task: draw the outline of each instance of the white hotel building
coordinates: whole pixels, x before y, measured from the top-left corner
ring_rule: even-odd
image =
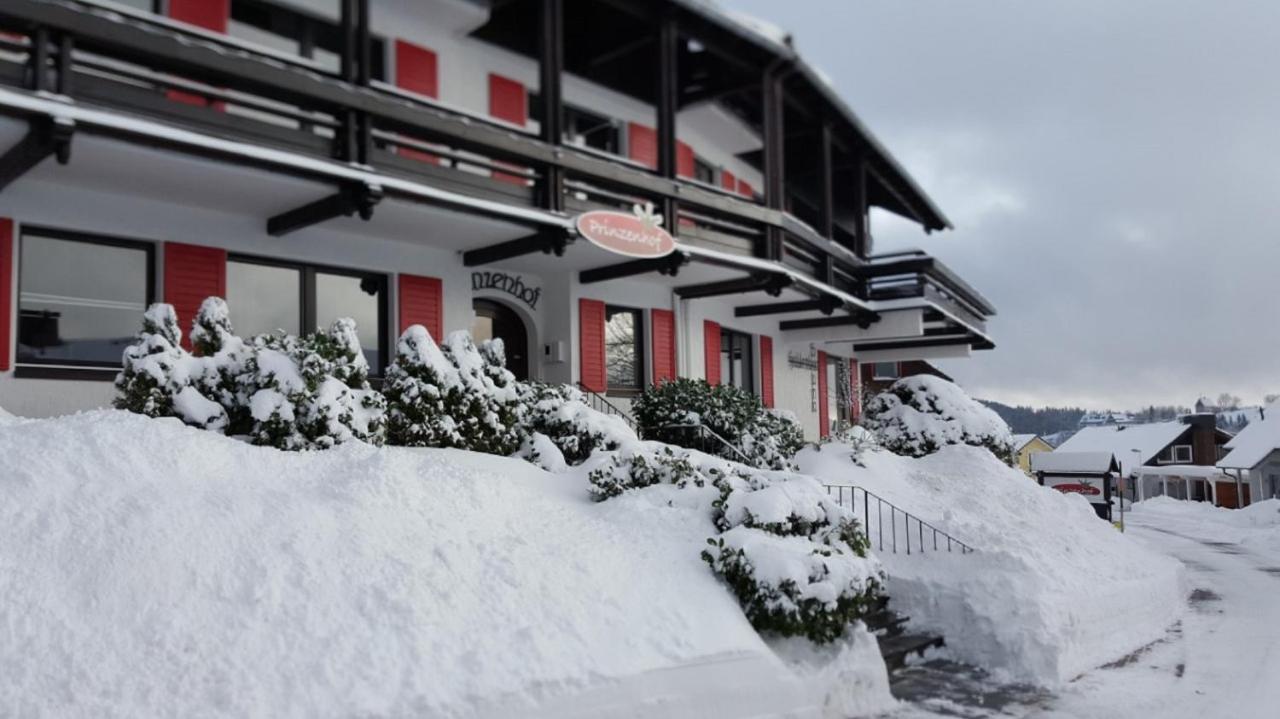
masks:
[[[510,368],[520,376],[576,384],[621,405],[646,386],[677,375],[739,385],[798,415],[811,439],[856,414],[858,363],[961,357],[992,345],[984,323],[995,311],[975,290],[923,252],[876,256],[868,216],[874,206],[909,219],[928,232],[950,227],[943,214],[816,72],[782,39],[695,0],[3,0],[0,14],[0,408],[39,417],[110,403],[121,354],[150,302],[172,302],[185,328],[204,296],[226,297],[237,332],[304,331],[342,316],[354,316],[376,375],[403,327],[421,322],[435,335],[461,329],[506,340]],[[666,255],[624,256],[578,234],[576,219],[590,210],[632,211],[649,203],[676,240]]]

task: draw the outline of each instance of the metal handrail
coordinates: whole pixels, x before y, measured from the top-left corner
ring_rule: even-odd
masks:
[[[586,387],[582,382],[577,381],[577,388],[588,396],[588,403],[591,408],[607,415],[617,416],[623,419],[632,430],[639,432],[636,421],[626,412],[612,403],[599,393]]]
[[[879,553],[886,551],[883,511],[886,507],[890,510],[888,551],[898,554],[898,514],[903,515],[901,523],[906,555],[912,554],[912,525],[914,521],[917,538],[915,553],[921,554],[929,550],[929,544],[926,540],[926,536],[932,537],[932,551],[939,552],[944,548],[938,540],[945,540],[945,551],[950,552],[959,551],[962,555],[976,551],[973,547],[863,488],[852,485],[824,485],[829,495],[835,494],[839,505],[848,507],[857,515],[858,492],[862,493],[863,534]],[[877,511],[876,536],[874,540],[871,533],[870,506],[872,500],[876,501]]]
[[[666,430],[675,429],[695,429],[704,436],[709,435],[738,456],[741,463],[758,469],[762,469],[754,464],[740,448],[733,444],[706,425],[699,422],[695,423],[666,425],[662,428]]]

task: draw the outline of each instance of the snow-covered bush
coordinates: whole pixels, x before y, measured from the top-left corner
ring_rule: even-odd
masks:
[[[648,389],[633,403],[633,413],[645,438],[686,447],[737,461],[744,457],[754,466],[773,469],[789,469],[791,456],[803,446],[802,430],[789,413],[777,412],[765,408],[758,397],[739,388],[727,385],[712,385],[703,380],[679,378]],[[716,439],[690,427],[701,424],[741,452],[742,456]]]
[[[191,385],[193,369],[197,380],[204,369],[181,346],[181,333],[173,307],[167,304],[154,304],[144,312],[142,329],[135,342],[124,349],[122,360],[122,371],[116,376],[115,385],[118,394],[113,403],[116,408],[152,417],[176,416],[175,399]]]
[[[801,536],[778,535],[764,530],[738,526],[707,542],[712,546],[702,554],[714,571],[723,578],[740,602],[748,619],[757,630],[785,636],[803,636],[816,643],[827,643],[841,637],[852,623],[873,611],[881,589],[879,563],[838,538],[828,536],[825,542]]]
[[[388,369],[384,387],[388,413],[388,441],[394,445],[456,448],[509,456],[519,449],[524,438],[519,421],[521,387],[503,364],[501,343],[489,344],[482,353],[465,330],[451,333],[441,348],[422,325],[413,325],[404,332],[398,341],[396,359]]]
[[[818,450],[827,445],[840,445],[851,450],[850,457],[855,464],[862,466],[864,455],[869,452],[874,452],[882,447],[876,435],[866,428],[859,425],[854,425],[832,433],[821,439],[817,446]]]
[[[352,439],[380,443],[383,435],[382,396],[369,387],[368,370],[352,319],[340,319],[330,328],[300,338],[283,335],[263,335],[247,343],[233,333],[225,301],[209,297],[202,305],[193,324],[192,340],[198,355],[181,348],[175,312],[169,304],[156,304],[147,310],[138,340],[124,351],[122,370],[116,381],[116,407],[154,417],[174,416],[193,426],[247,437],[255,443],[289,450],[326,448]]]
[[[521,394],[521,418],[524,431],[544,435],[558,450],[568,464],[575,465],[585,461],[596,450],[613,451],[626,444],[636,442],[638,437],[622,418],[597,411],[587,404],[585,395],[579,390],[568,385],[558,385],[530,382],[524,384]]]
[[[963,444],[985,447],[1007,464],[1012,462],[1014,449],[1010,428],[995,412],[971,398],[955,384],[934,376],[922,375],[902,378],[867,403],[864,424],[874,432],[884,448],[901,455],[919,457],[934,453],[946,445]]]
[[[617,496],[630,489],[636,489],[659,484],[669,484],[681,487],[692,485],[703,486],[715,481],[700,471],[691,460],[688,452],[674,446],[653,442],[645,443],[635,442],[623,449],[615,452],[588,473],[589,491],[595,499],[602,500]]]

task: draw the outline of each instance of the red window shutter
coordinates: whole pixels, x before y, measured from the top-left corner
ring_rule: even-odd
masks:
[[[491,73],[489,77],[489,114],[497,119],[523,127],[527,122],[528,112],[526,88],[521,82]],[[497,180],[523,186],[528,184],[527,179],[521,176],[495,172],[491,176]]]
[[[774,407],[773,342],[770,336],[760,335],[759,340],[761,379],[761,398],[764,405],[769,408]]]
[[[436,53],[430,49],[397,38],[395,45],[395,57],[396,87],[432,98],[438,98],[438,63]]]
[[[14,221],[9,218],[0,218],[0,371],[8,371],[11,367],[11,359],[13,352],[12,331],[13,299],[13,276],[16,269],[14,258]]]
[[[651,313],[653,368],[653,383],[658,384],[676,378],[676,346],[675,335],[674,314],[671,310],[653,309]]]
[[[719,385],[722,380],[720,371],[721,343],[721,328],[718,323],[707,320],[704,324],[704,352],[706,381],[713,385]]]
[[[817,362],[818,380],[817,384],[819,424],[819,437],[827,437],[830,429],[828,398],[827,367],[827,354],[820,350],[817,354]]]
[[[416,324],[424,326],[436,341],[441,342],[443,335],[443,293],[442,280],[438,278],[399,274],[399,300],[400,330],[402,334],[408,327]]]
[[[637,123],[629,123],[628,132],[629,158],[652,169],[656,169],[658,165],[658,153],[656,129]]]
[[[743,179],[739,179],[737,189],[738,193],[753,200],[755,195],[754,189],[750,183]]]
[[[227,253],[224,249],[170,242],[164,245],[164,301],[173,306],[183,335],[182,346],[191,349],[190,334],[191,325],[203,300],[212,296],[221,297],[233,303],[236,298],[226,298],[226,271]]]
[[[395,76],[396,86],[404,90],[433,98],[438,98],[438,59],[435,52],[425,47],[398,39],[395,43]],[[440,160],[437,156],[411,149],[401,147],[394,150],[398,155],[427,163],[438,164]]]
[[[168,7],[169,17],[213,32],[226,33],[230,14],[230,0],[169,0]],[[210,104],[203,96],[172,90],[167,93],[168,99],[190,105],[205,106]],[[211,104],[214,108],[220,110],[224,107],[224,103],[218,101]]]
[[[492,73],[489,76],[489,113],[493,117],[522,127],[526,125],[528,114],[526,89],[523,83]]]
[[[605,343],[606,310],[604,301],[586,299],[579,299],[580,313],[579,321],[580,329],[580,381],[585,388],[592,392],[603,393],[607,391],[607,383]]]
[[[692,178],[696,177],[696,165],[695,154],[692,147],[686,143],[679,141],[677,143],[677,174],[679,177]]]
[[[731,192],[737,192],[737,180],[734,174],[727,170],[722,170],[721,177],[721,187]]]
[[[230,13],[230,0],[168,0],[169,17],[215,32],[226,33]]]

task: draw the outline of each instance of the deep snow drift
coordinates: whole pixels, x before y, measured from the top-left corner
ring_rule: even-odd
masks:
[[[1166,497],[1156,497],[1133,505],[1133,510],[1146,525],[1173,529],[1183,534],[1202,540],[1242,544],[1255,551],[1275,553],[1280,556],[1280,499],[1270,499],[1256,502],[1240,510],[1216,507],[1206,502],[1183,501]]]
[[[977,548],[973,554],[879,554],[889,575],[888,591],[895,609],[912,617],[913,624],[943,633],[955,658],[989,669],[999,679],[1054,686],[1160,638],[1186,607],[1181,565],[1127,538],[1095,515],[1086,500],[1037,486],[1028,476],[999,462],[984,449],[956,445],[917,460],[875,450],[861,452],[862,467],[854,464],[852,449],[833,443],[819,450],[807,449],[797,457],[801,470],[829,483],[863,487]],[[874,509],[871,518],[873,536],[877,529]]]
[[[20,716],[417,716],[694,717],[838,715],[841,707],[884,708],[890,701],[880,660],[865,630],[824,654],[781,647],[785,662],[751,629],[736,601],[698,556],[715,527],[699,503],[666,502],[679,491],[659,486],[593,504],[580,477],[547,473],[525,462],[458,451],[375,448],[356,443],[321,452],[285,453],[183,426],[177,419],[152,420],[118,411],[99,411],[63,418],[2,423],[0,433],[0,536],[0,714]],[[834,683],[859,689],[855,697],[831,694]]]

